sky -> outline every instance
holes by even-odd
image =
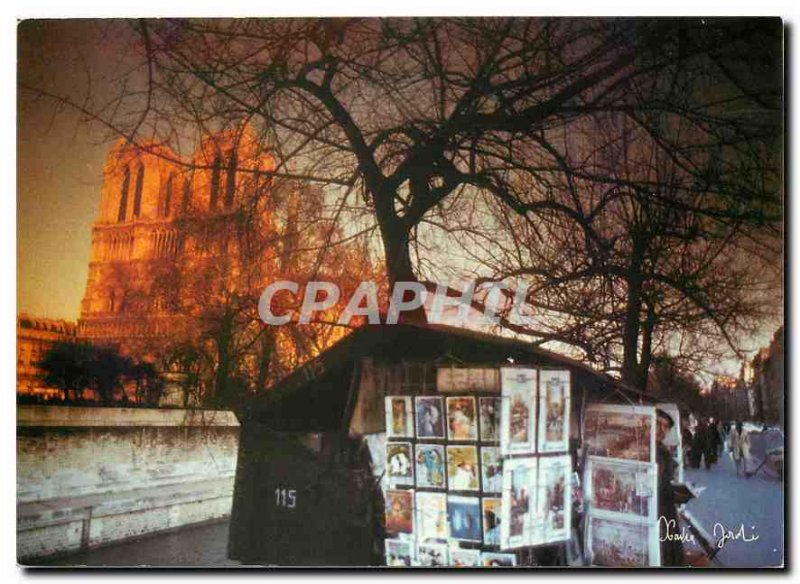
[[[73,108],[56,106],[55,101],[35,96],[24,88],[29,85],[48,88],[65,93],[78,102],[88,97],[101,104],[111,87],[102,85],[100,80],[124,74],[137,64],[133,53],[126,50],[130,29],[125,23],[71,20],[25,21],[18,28],[18,59],[17,264],[17,313],[27,313],[33,316],[74,320],[78,318],[86,281],[91,240],[91,226],[99,211],[103,167],[106,155],[116,137],[96,125],[86,123]],[[756,346],[767,343],[773,331],[765,331]],[[729,368],[733,373],[739,367],[734,363]],[[87,97],[86,88],[92,85],[92,92]]]
[[[89,69],[94,84],[100,75],[120,67],[119,60],[107,57],[116,48],[113,36],[106,38],[106,28],[86,21],[27,21],[18,26],[18,70],[19,74],[17,164],[17,312],[48,318],[77,319],[86,282],[91,238],[91,225],[99,210],[103,163],[111,143],[111,137],[81,121],[77,112],[70,108],[57,108],[52,100],[36,98],[22,88],[27,84],[57,88],[77,98],[83,98]],[[94,96],[100,99],[104,90],[100,86]]]

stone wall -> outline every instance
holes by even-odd
[[[19,406],[17,444],[17,556],[21,563],[32,563],[39,558],[86,549],[153,532],[226,516],[230,511],[238,445],[238,423],[232,412],[112,408],[88,408],[49,406]]]

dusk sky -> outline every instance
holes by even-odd
[[[87,276],[92,224],[99,207],[103,163],[111,141],[98,130],[81,122],[77,113],[69,108],[54,109],[54,102],[45,99],[34,100],[29,92],[20,90],[18,94],[18,163],[17,202],[18,216],[17,311],[41,317],[77,319]],[[82,97],[77,88],[83,87],[87,68],[97,75],[118,66],[103,29],[92,21],[25,21],[18,27],[19,55],[18,68],[20,85],[27,82],[74,89],[74,97]]]

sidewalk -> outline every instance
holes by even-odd
[[[732,531],[735,536],[723,543],[723,549],[718,553],[716,567],[752,567],[779,566],[783,564],[784,510],[784,485],[780,480],[766,477],[761,473],[748,479],[736,476],[735,468],[727,451],[711,469],[686,469],[686,481],[708,488],[687,505],[687,509],[699,520],[708,532],[718,538],[723,532]],[[744,537],[738,536],[743,525]]]

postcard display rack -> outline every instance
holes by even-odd
[[[658,484],[655,431],[656,418],[655,407],[628,405],[591,405],[586,408],[583,433],[587,456],[584,468],[584,483],[586,491],[587,511],[585,515],[585,554],[591,565],[618,567],[644,567],[660,565],[657,500]]]
[[[516,565],[526,548],[566,541],[571,534],[571,459],[569,453],[570,371],[515,368],[491,369],[441,367],[437,371],[436,394],[390,395],[385,398],[386,426],[386,563],[390,566],[430,566],[487,567]]]

